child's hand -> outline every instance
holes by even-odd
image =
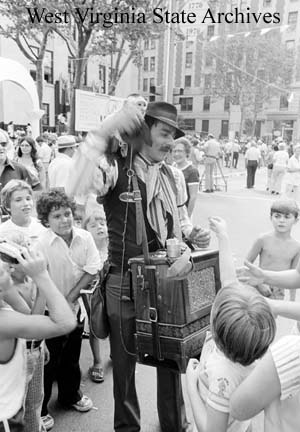
[[[216,235],[219,236],[223,234],[227,234],[227,225],[224,219],[223,219],[219,217],[210,217],[209,220],[210,229],[215,232]]]
[[[243,267],[244,274],[242,275],[238,275],[238,280],[242,282],[247,283],[250,285],[254,286],[261,285],[264,283],[265,279],[265,275],[263,270],[262,269],[246,260],[245,263],[245,267]]]
[[[198,382],[199,374],[198,367],[200,363],[197,359],[191,358],[189,361],[186,371],[186,373],[187,383],[188,387],[193,388],[198,386]]]
[[[31,249],[25,249],[25,247],[23,252],[22,253],[22,257],[21,255],[18,259],[19,263],[25,274],[34,279],[44,273],[47,269],[46,262],[42,254]]]

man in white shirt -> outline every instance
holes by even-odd
[[[75,137],[71,135],[63,135],[58,138],[57,143],[58,153],[54,160],[50,163],[48,171],[49,181],[49,185],[50,189],[59,187],[64,189],[68,178],[70,168],[72,161],[72,157],[78,144],[77,143]]]
[[[246,151],[245,158],[245,164],[247,171],[247,188],[252,188],[254,187],[255,179],[255,174],[261,157],[260,152],[256,146],[256,143],[252,140],[250,148]]]
[[[219,143],[212,134],[208,134],[208,140],[204,146],[205,157],[204,161],[205,169],[205,192],[207,193],[214,192],[214,186],[213,175],[217,160],[220,156],[221,152],[221,148]]]

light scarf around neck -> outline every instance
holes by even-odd
[[[173,219],[173,235],[181,241],[182,238],[175,193],[170,182],[170,174],[164,162],[152,164],[142,155],[138,154],[135,158],[134,163],[135,172],[142,181],[146,184],[147,200],[147,218],[150,225],[156,234],[163,248],[164,247],[168,236],[167,214]]]

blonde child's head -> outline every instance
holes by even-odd
[[[31,186],[26,182],[22,180],[12,179],[4,186],[1,192],[1,202],[3,206],[7,211],[11,213],[11,203],[15,193],[18,192],[24,192],[28,197],[28,201],[30,201],[31,208],[32,206],[33,208],[33,203],[32,196],[33,194]]]
[[[227,358],[244,366],[249,365],[264,355],[275,336],[276,330],[276,322],[270,307],[265,299],[252,287],[243,285],[236,283],[222,289],[218,292],[212,308],[211,317],[211,325],[213,337],[218,348],[224,353]]]
[[[86,217],[82,224],[83,228],[91,233],[95,241],[103,239],[108,237],[105,212],[102,207],[99,206],[99,208],[94,210],[91,214]]]

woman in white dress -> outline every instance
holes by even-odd
[[[286,195],[290,198],[295,199],[298,203],[300,200],[300,142],[293,149],[294,153],[291,157],[288,162],[286,180]]]

